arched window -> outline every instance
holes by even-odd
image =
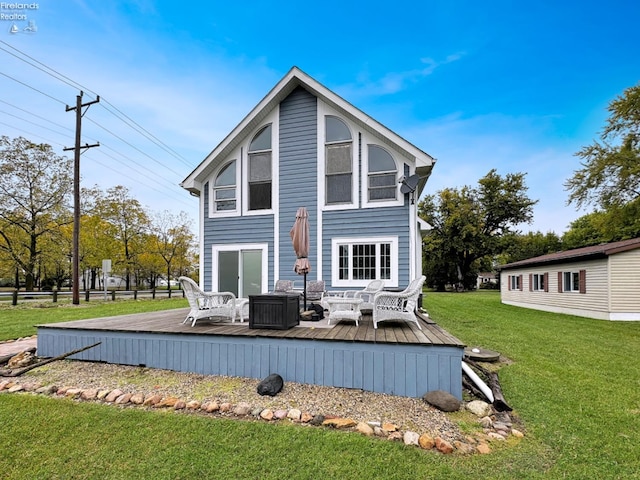
[[[352,203],[352,184],[353,180],[352,163],[352,152],[353,148],[352,136],[350,130],[344,122],[336,117],[330,116],[325,117],[325,164],[326,186],[326,204],[345,204]]]
[[[236,211],[236,160],[233,160],[221,169],[214,182],[214,187],[213,191],[214,203],[213,202],[215,212],[231,211]]]
[[[267,125],[256,134],[250,144],[248,152],[248,164],[249,186],[248,191],[249,197],[248,202],[249,206],[249,210],[271,209],[272,193],[272,130],[271,125]]]
[[[390,154],[378,145],[368,145],[368,201],[395,200],[397,195],[396,177],[397,173],[397,168],[395,162]]]

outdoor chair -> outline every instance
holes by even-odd
[[[382,291],[384,287],[384,280],[373,280],[362,290],[346,290],[343,295],[346,298],[360,298],[364,301],[360,306],[361,310],[373,310],[373,301],[374,295],[378,292]]]
[[[403,320],[409,322],[414,322],[420,330],[422,329],[419,323],[415,313],[419,296],[422,291],[422,287],[426,279],[425,275],[413,280],[405,290],[401,292],[388,292],[382,291],[375,294],[373,301],[373,309],[372,309],[374,328],[377,329],[377,323],[390,320]]]
[[[325,283],[323,279],[318,281],[311,281],[307,282],[306,289],[306,296],[307,302],[320,302],[325,292]]]
[[[195,326],[197,320],[205,318],[222,318],[231,320],[231,322],[235,322],[237,312],[236,307],[236,296],[231,292],[203,292],[193,280],[187,277],[180,277],[179,281],[190,306],[191,309],[184,321],[183,324],[191,320],[191,327]]]
[[[277,280],[274,289],[273,293],[277,294],[281,294],[294,293],[294,282],[290,280]]]

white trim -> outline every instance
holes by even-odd
[[[278,195],[278,186],[279,186],[277,165],[279,165],[279,126],[278,122],[279,114],[279,107],[276,107],[264,120],[261,124],[257,127],[247,136],[243,142],[244,146],[242,160],[242,168],[243,176],[241,185],[242,199],[242,216],[251,216],[268,215],[273,214],[276,209],[274,202]],[[249,189],[248,185],[249,171],[249,145],[257,133],[267,125],[271,125],[271,161],[272,175],[271,182],[272,188],[271,209],[249,210]]]
[[[416,167],[430,167],[434,165],[435,159],[349,103],[333,92],[294,66],[251,111],[193,171],[181,182],[181,186],[186,189],[195,189],[200,176],[205,173],[211,161],[215,159],[235,142],[238,136],[251,127],[264,112],[279,104],[281,100],[297,86],[302,85],[313,94],[326,103],[334,106],[355,119],[361,124],[385,137],[399,149],[405,152],[409,158],[415,159]]]
[[[358,195],[360,179],[358,157],[358,137],[359,131],[353,123],[335,110],[318,99],[317,106],[317,122],[318,128],[317,132],[318,182],[318,201],[323,210],[330,211],[335,211],[350,210],[359,208],[359,195]],[[326,135],[325,122],[325,116],[333,116],[343,121],[350,131],[352,136],[352,202],[347,204],[326,204],[326,184],[325,161],[326,144],[325,139]]]
[[[397,236],[380,236],[378,237],[334,237],[331,241],[331,283],[332,287],[365,287],[373,279],[353,280],[343,280],[339,279],[339,246],[346,244],[359,244],[374,243],[376,244],[389,243],[391,247],[391,279],[385,279],[385,286],[390,287],[398,287],[399,270],[398,266],[399,262],[399,240]]]
[[[261,250],[262,254],[262,267],[261,285],[262,293],[268,293],[268,243],[248,243],[246,244],[234,244],[212,245],[212,268],[211,279],[212,291],[218,291],[218,279],[216,274],[218,271],[218,253],[225,251],[236,251],[240,252],[246,250]]]
[[[205,277],[205,261],[204,263],[205,254],[204,256],[205,244],[204,230],[205,224],[205,200],[204,195],[200,195],[198,201],[199,199],[199,217],[198,221],[199,225],[199,263],[199,280],[198,282],[199,286],[203,286]]]
[[[400,154],[389,145],[382,142],[378,139],[363,132],[362,137],[362,145],[363,155],[360,175],[361,177],[360,182],[362,186],[361,191],[361,201],[362,208],[377,208],[403,206],[405,197],[400,191],[400,186],[397,182],[400,176],[404,175],[404,166],[405,162],[409,163],[407,159],[403,158]],[[396,200],[369,201],[368,197],[369,179],[369,145],[373,145],[383,149],[391,156],[396,166]]]
[[[209,202],[208,203],[208,218],[213,218],[236,217],[240,215],[241,210],[240,206],[242,202],[241,199],[241,194],[242,190],[241,185],[242,178],[241,171],[240,148],[235,153],[219,165],[209,178],[208,183]],[[215,180],[223,168],[233,161],[236,161],[236,183],[235,187],[236,191],[235,202],[236,200],[236,206],[235,210],[229,210],[220,212],[216,212],[214,206],[214,198]]]

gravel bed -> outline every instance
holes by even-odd
[[[452,441],[463,438],[458,426],[444,413],[432,407],[419,398],[411,398],[368,392],[357,389],[339,388],[285,382],[283,390],[276,397],[260,396],[256,390],[259,380],[246,378],[203,375],[147,368],[88,362],[65,360],[51,363],[25,373],[22,378],[32,383],[88,389],[92,388],[112,390],[118,388],[125,392],[146,394],[155,393],[165,396],[174,396],[186,401],[195,400],[202,402],[215,400],[235,404],[245,401],[254,407],[289,410],[295,408],[313,415],[319,414],[350,418],[356,421],[392,422],[402,430],[411,430],[420,434],[427,433]]]

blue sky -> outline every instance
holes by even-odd
[[[0,4],[0,91],[0,134],[51,144],[58,153],[73,145],[74,116],[64,106],[73,106],[81,84],[88,102],[96,92],[104,100],[88,109],[83,124],[83,143],[101,142],[101,147],[88,150],[82,157],[83,186],[127,186],[141,203],[154,211],[181,209],[197,219],[197,201],[177,185],[294,65],[438,160],[424,193],[434,193],[443,188],[473,185],[493,167],[501,174],[525,172],[530,197],[538,200],[532,225],[520,225],[522,230],[562,233],[582,213],[567,205],[563,183],[581,165],[574,153],[597,138],[607,116],[606,107],[611,100],[640,81],[640,3],[635,1],[440,2],[292,2],[209,2],[41,0],[37,9],[17,10]],[[149,140],[112,114],[115,107],[163,143]],[[66,77],[67,84],[20,60],[25,53],[32,64],[49,67]],[[31,21],[38,31],[24,31]]]

